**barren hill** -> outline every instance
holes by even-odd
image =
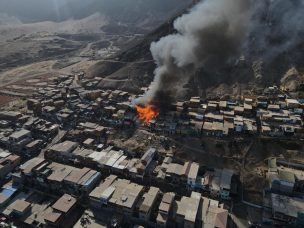
[[[87,73],[89,77],[95,77],[97,76],[105,78],[100,85],[101,87],[112,88],[122,88],[132,90],[139,90],[141,86],[146,86],[153,78],[153,73],[155,66],[150,50],[150,43],[157,40],[161,37],[173,32],[172,24],[176,16],[174,16],[155,30],[142,38],[141,40],[133,42],[127,44],[123,50],[115,55],[109,60],[113,61],[101,61],[96,64],[89,69]],[[180,13],[176,14],[180,16]]]
[[[193,75],[187,86],[188,92],[186,95],[196,95],[218,97],[230,95],[236,96],[242,93],[250,93],[250,91],[261,88],[267,85],[280,84],[280,80],[289,69],[294,67],[303,73],[304,65],[303,57],[304,53],[304,43],[301,43],[287,51],[280,53],[270,60],[264,61],[258,52],[251,55],[241,56],[230,63],[224,65],[219,69],[211,71],[201,68]],[[100,88],[119,88],[138,92],[141,87],[149,85],[153,78],[153,73],[155,65],[150,52],[150,43],[158,40],[162,37],[174,32],[172,24],[175,19],[182,14],[180,13],[163,24],[155,30],[147,35],[139,41],[128,43],[123,50],[111,58],[110,61],[100,61],[88,70],[88,77],[94,77],[96,76],[104,78],[100,84]]]

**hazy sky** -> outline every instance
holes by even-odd
[[[118,14],[123,11],[126,13],[135,14],[139,13],[140,14],[152,12],[164,12],[168,11],[168,13],[173,9],[175,9],[179,6],[184,5],[192,0],[0,0],[0,13],[6,13],[7,15],[19,18],[21,21],[26,22],[46,20],[62,20],[73,17],[74,18],[80,18],[91,15],[96,12],[112,15]]]
[[[29,20],[33,20],[34,18],[41,19],[49,14],[56,14],[56,12],[60,12],[57,10],[64,5],[65,5],[67,0],[0,0],[0,12],[8,14],[10,16],[18,17],[20,19],[25,21]],[[69,0],[67,1],[71,1],[73,0]]]

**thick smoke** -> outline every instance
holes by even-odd
[[[251,10],[252,14],[248,28],[248,37],[243,47],[244,48],[243,52],[250,58],[261,57],[266,63],[271,61],[280,54],[291,50],[304,41],[304,0],[260,0],[253,3]]]
[[[149,90],[139,102],[144,103],[151,102],[157,95],[160,92],[175,96],[182,91],[182,87],[189,79],[192,73],[199,67],[207,67],[211,69],[218,67],[238,53],[240,45],[246,34],[246,25],[248,21],[249,9],[249,0],[205,0],[193,8],[189,13],[182,16],[174,22],[174,26],[176,33],[162,38],[157,42],[151,43],[151,49],[152,55],[157,65],[154,81],[151,85]]]
[[[214,71],[225,66],[233,61],[242,54],[248,57],[261,58],[265,61],[269,61],[280,53],[285,52],[294,47],[302,41],[304,28],[304,0],[299,0],[202,0],[199,4],[194,7],[189,13],[182,16],[174,22],[174,26],[176,33],[162,38],[157,42],[151,43],[151,49],[152,55],[157,65],[154,80],[145,95],[136,103],[146,103],[161,99],[159,94],[175,97],[183,91],[183,87],[197,69],[203,68],[210,72]]]

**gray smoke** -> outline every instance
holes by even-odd
[[[270,62],[279,55],[287,51],[291,50],[304,41],[304,0],[260,0],[254,2],[251,7],[251,17],[248,29],[248,36],[243,46],[244,50],[242,51],[249,57],[260,57],[266,62]]]
[[[203,0],[188,13],[177,19],[174,23],[174,27],[176,33],[162,38],[157,42],[151,43],[151,49],[152,55],[157,65],[154,79],[150,86],[150,88],[142,98],[136,101],[138,103],[147,103],[156,99],[160,99],[158,94],[176,97],[183,91],[183,86],[188,82],[190,78],[196,70],[203,67],[210,72],[222,67],[242,54],[261,58],[266,61],[270,61],[277,55],[294,47],[302,41],[304,26],[304,0],[299,0]]]
[[[240,44],[245,36],[246,27],[249,17],[249,0],[204,0],[192,9],[189,13],[182,16],[174,21],[174,28],[177,32],[162,38],[157,42],[151,43],[151,49],[152,55],[157,65],[154,80],[151,85],[149,90],[139,102],[144,103],[150,102],[156,96],[158,92],[166,93],[175,96],[182,91],[182,87],[189,79],[192,73],[198,68],[203,67],[214,69],[222,64],[238,53],[240,48]]]

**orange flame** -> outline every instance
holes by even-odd
[[[158,113],[152,105],[148,105],[144,107],[138,106],[136,106],[136,109],[138,114],[138,118],[146,123],[149,123],[149,121],[157,117],[158,115]]]

